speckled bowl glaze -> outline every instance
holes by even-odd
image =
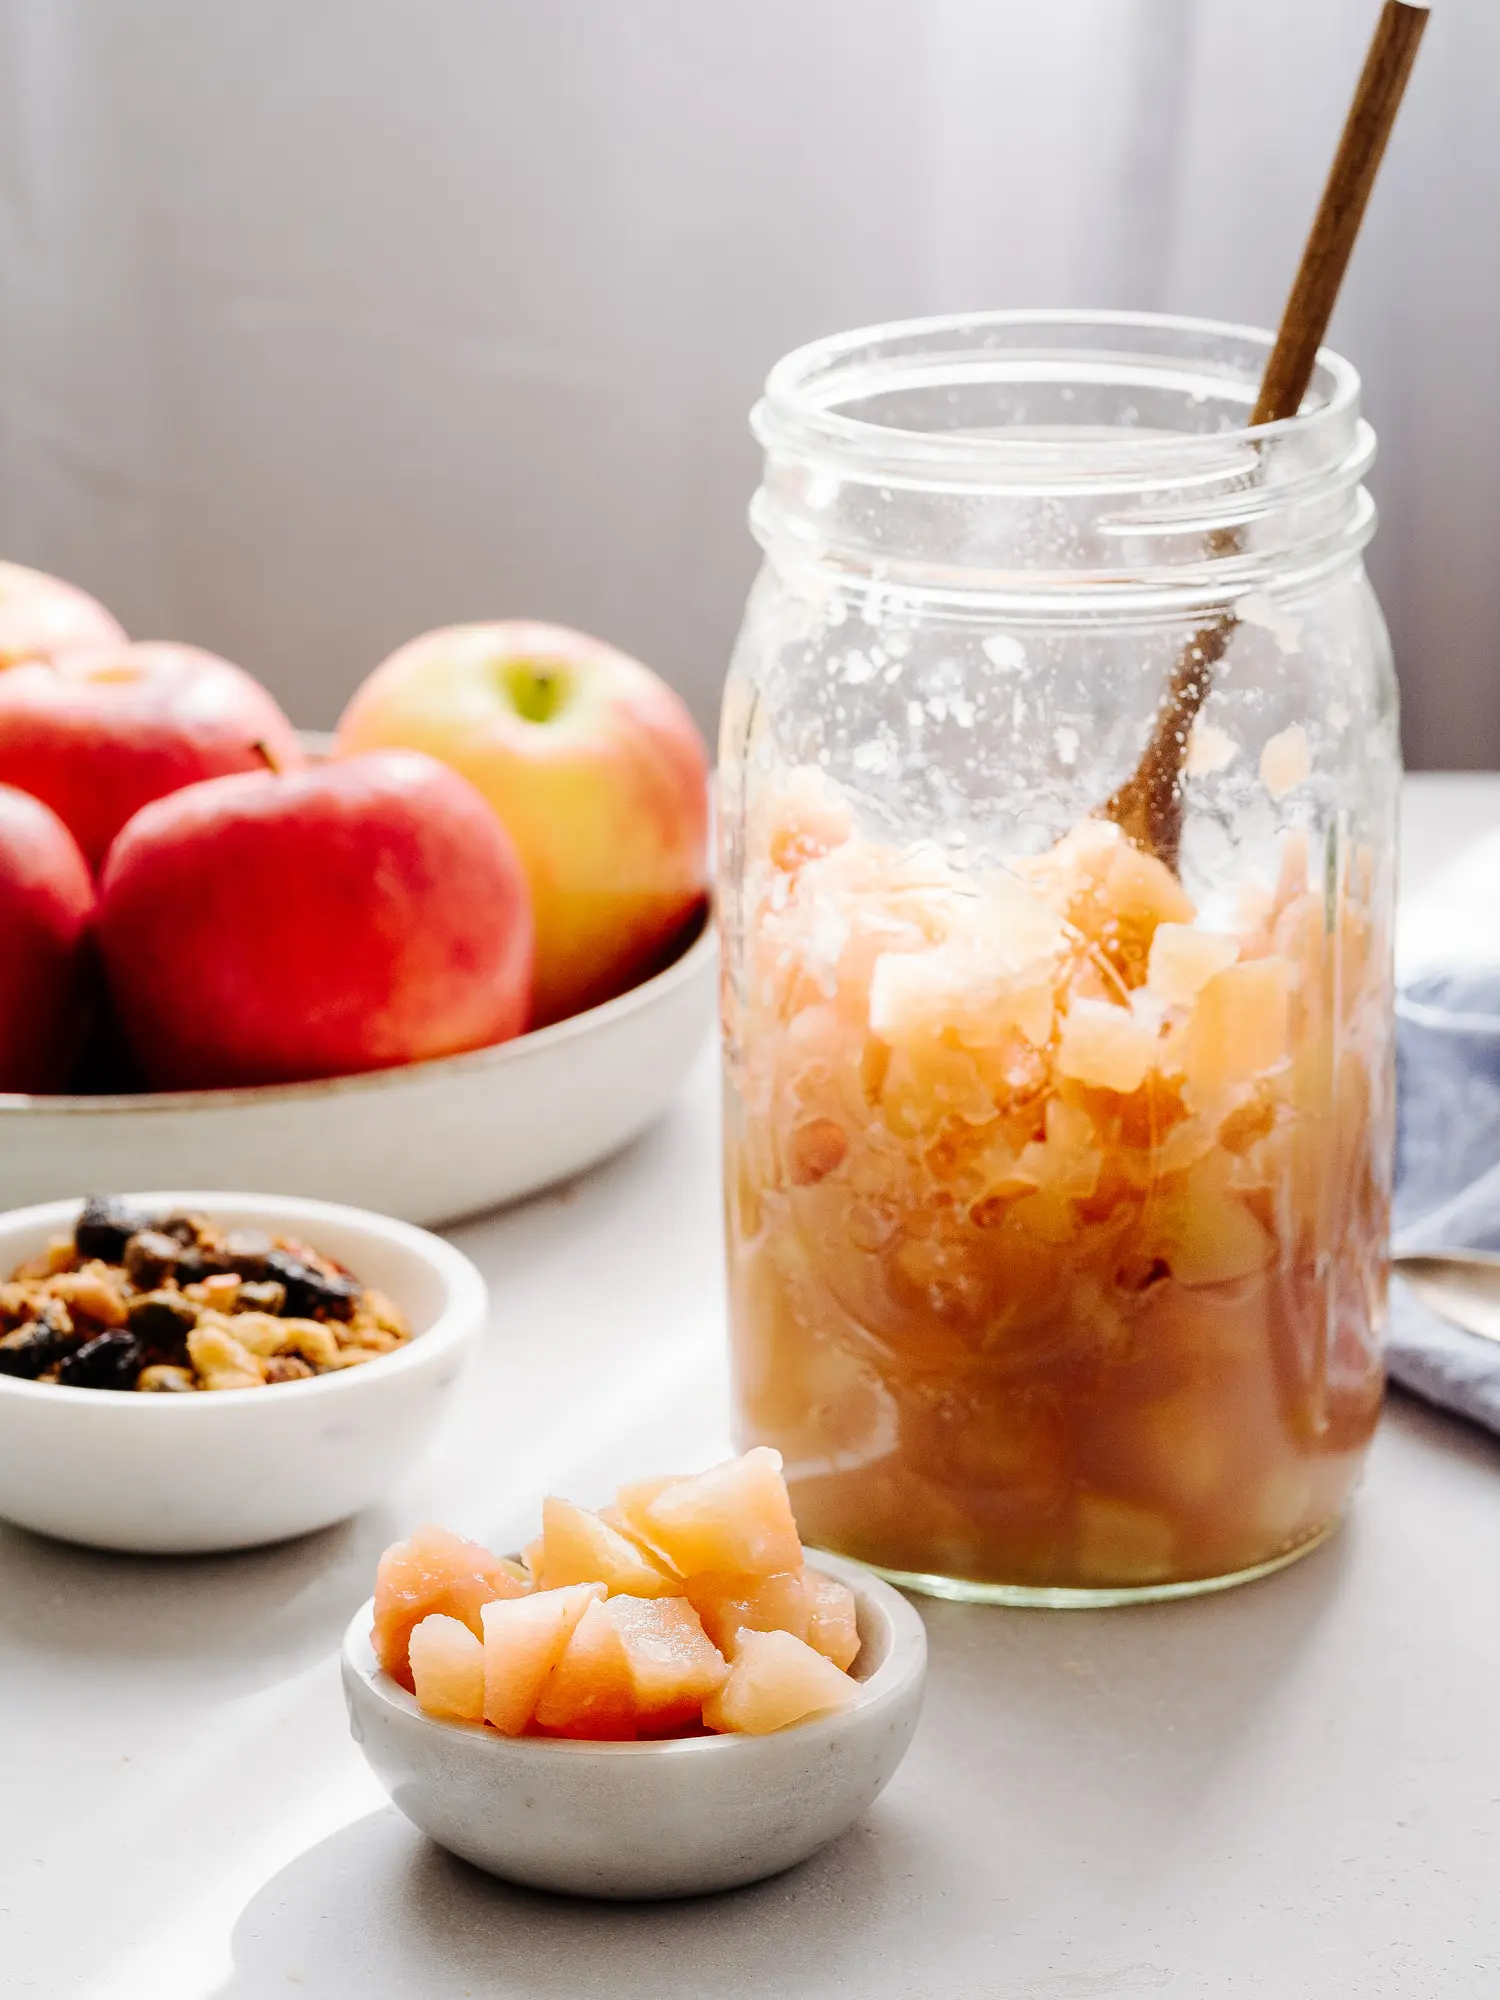
[[[858,1699],[843,1711],[763,1737],[724,1735],[634,1744],[503,1737],[480,1726],[429,1719],[405,1690],[379,1670],[369,1641],[373,1603],[362,1606],[347,1630],[343,1651],[343,1678],[353,1737],[397,1807],[434,1841],[486,1871],[531,1887],[578,1896],[622,1900],[686,1897],[743,1886],[800,1863],[853,1825],[880,1794],[904,1756],[918,1721],[926,1672],[925,1628],[913,1607],[894,1588],[841,1558],[810,1550],[811,1564],[848,1585],[855,1593],[861,1651],[852,1671],[862,1684]]]

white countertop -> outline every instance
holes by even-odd
[[[835,2000],[1102,2000],[1161,1993],[1193,2000],[1407,2000],[1500,1993],[1500,1442],[1401,1399],[1388,1410],[1351,1524],[1313,1557],[1266,1582],[1197,1603],[1081,1615],[923,1605],[933,1651],[927,1710],[911,1755],[862,1828],[799,1870],[759,1887],[693,1904],[626,1908],[569,1903],[507,1888],[433,1849],[384,1800],[347,1735],[335,1648],[385,1542],[424,1517],[515,1545],[546,1488],[597,1501],[628,1474],[704,1461],[726,1448],[714,1065],[706,1052],[670,1117],[633,1150],[571,1188],[454,1232],[495,1290],[493,1337],[441,1449],[373,1515],[284,1549],[225,1559],[151,1561],[93,1555],[0,1529],[0,1993],[58,2000],[607,2000]],[[1410,780],[1405,831],[1407,891],[1420,894],[1453,849],[1500,825],[1500,777]]]

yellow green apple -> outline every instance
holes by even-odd
[[[454,626],[423,634],[393,653],[358,689],[338,725],[340,755],[396,746],[422,750],[455,768],[486,797],[514,841],[531,887],[536,926],[534,1026],[545,1025],[616,996],[660,966],[701,908],[707,881],[707,753],[683,701],[650,669],[603,642],[565,627],[515,621]]]

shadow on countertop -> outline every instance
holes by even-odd
[[[489,2000],[700,2000],[708,1992],[742,1997],[841,1992],[836,1967],[880,1947],[879,1932],[902,1910],[901,1886],[922,1866],[922,1838],[890,1801],[832,1847],[782,1877],[727,1894],[670,1903],[609,1904],[557,1897],[500,1882],[444,1852],[415,1831],[392,1807],[361,1819],[302,1855],[255,1896],[233,1931],[234,1974],[209,2000],[283,2000],[290,1991],[335,2000],[357,1993],[365,2000],[398,1995],[447,2000],[471,1995]]]
[[[1174,1988],[1176,1976],[1160,1945],[1161,1857],[1194,1837],[1223,1839],[1224,1811],[1290,1683],[1315,1670],[1352,1559],[1352,1536],[1254,1589],[1191,1603],[1092,1614],[1012,1613],[930,1602],[922,1606],[933,1651],[926,1712],[910,1755],[866,1821],[822,1853],[778,1878],[727,1894],[673,1903],[609,1904],[554,1897],[501,1883],[434,1847],[390,1807],[354,1822],[299,1856],[257,1892],[233,1927],[233,1973],[210,2000],[282,2000],[290,1992],[347,2000],[700,2000],[709,1993],[749,2000],[825,2000],[877,1991],[927,2000],[1121,2000]]]
[[[348,1522],[275,1546],[225,1555],[144,1556],[86,1549],[15,1528],[0,1526],[0,1649],[8,1643],[75,1668],[81,1663],[111,1661],[130,1666],[194,1664],[220,1696],[275,1683],[337,1648],[344,1626],[369,1591],[380,1552],[399,1532],[391,1515],[379,1506]]]

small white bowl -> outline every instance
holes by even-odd
[[[488,1294],[469,1259],[423,1230],[357,1209],[283,1197],[197,1191],[149,1192],[109,1189],[148,1209],[187,1209],[226,1224],[294,1235],[345,1264],[363,1282],[387,1294],[409,1319],[414,1338],[390,1354],[348,1370],[286,1384],[243,1390],[174,1395],[109,1392],[0,1377],[0,1518],[58,1538],[100,1548],[159,1554],[221,1552],[276,1542],[332,1524],[357,1512],[400,1476],[433,1434],[485,1323]],[[75,1198],[0,1215],[0,1279],[74,1224],[80,1203]]]
[[[674,1898],[725,1890],[763,1879],[807,1858],[854,1824],[886,1786],[910,1744],[920,1711],[926,1668],[926,1628],[901,1594],[861,1567],[828,1554],[808,1551],[813,1566],[848,1585],[855,1594],[861,1650],[852,1670],[862,1689],[848,1709],[765,1736],[722,1735],[629,1744],[505,1737],[481,1727],[426,1717],[410,1694],[378,1668],[370,1642],[372,1601],[358,1611],[344,1636],[343,1679],[353,1738],[397,1807],[432,1839],[467,1861],[508,1880],[553,1892],[617,1900]]]
[[[621,1148],[660,1116],[710,1030],[716,1004],[716,947],[711,921],[676,961],[655,976],[606,1004],[494,1047],[442,1059],[307,1083],[247,1088],[111,1095],[35,1096],[0,1092],[0,1207],[43,1201],[88,1186],[113,1188],[145,1183],[202,1184],[219,1181],[357,1205],[433,1226],[522,1197],[582,1170]]]

